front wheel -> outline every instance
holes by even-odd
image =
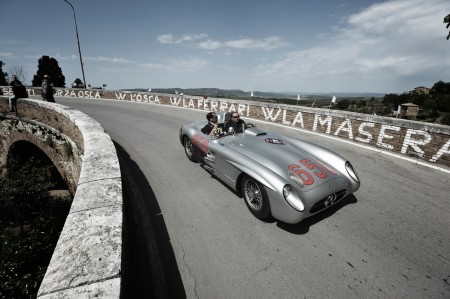
[[[196,162],[196,160],[194,156],[193,147],[193,145],[190,139],[186,136],[185,135],[183,141],[185,152],[185,153],[188,159],[193,162]]]
[[[257,218],[261,220],[266,220],[271,217],[270,206],[269,200],[266,191],[262,185],[251,177],[246,176],[243,180],[242,185],[242,193],[246,204],[251,213]]]

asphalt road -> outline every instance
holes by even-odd
[[[253,217],[247,209],[243,200],[198,165],[187,160],[178,138],[179,126],[204,117],[206,112],[156,105],[115,101],[68,99],[56,98],[57,102],[81,110],[101,123],[105,130],[126,154],[139,178],[135,179],[129,174],[135,186],[131,191],[140,189],[143,209],[136,208],[138,212],[152,218],[148,226],[137,218],[142,230],[155,229],[154,241],[162,261],[155,263],[166,272],[164,279],[158,281],[152,274],[142,275],[135,287],[143,283],[157,285],[159,281],[166,282],[169,297],[207,298],[450,298],[450,173],[415,164],[395,156],[388,155],[322,136],[278,127],[264,123],[254,122],[258,126],[308,140],[332,149],[351,160],[363,183],[357,193],[329,210],[295,225],[290,225],[275,221],[263,222]]]

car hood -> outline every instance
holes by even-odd
[[[325,182],[333,180],[340,177],[339,173],[335,170],[325,161],[321,160],[306,150],[288,141],[289,139],[282,135],[274,132],[264,132],[259,130],[255,133],[249,129],[249,133],[237,134],[234,136],[228,136],[227,141],[224,145],[271,170],[288,181],[292,181],[289,175],[289,171],[295,173],[295,171],[302,181],[308,183],[300,190],[304,192],[314,188]]]

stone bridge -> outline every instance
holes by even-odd
[[[46,154],[51,160],[66,183],[73,197],[72,205],[46,273],[39,290],[38,298],[84,297],[120,297],[122,234],[122,188],[120,168],[115,148],[108,134],[106,134],[100,124],[83,113],[61,105],[31,99],[21,100],[18,106],[18,114],[7,114],[8,106],[7,99],[3,97],[0,101],[0,166],[6,165],[8,154],[19,142],[21,147],[36,148]]]

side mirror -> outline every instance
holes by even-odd
[[[230,127],[228,130],[228,134],[231,135],[233,135],[233,137],[235,132],[233,127]]]

